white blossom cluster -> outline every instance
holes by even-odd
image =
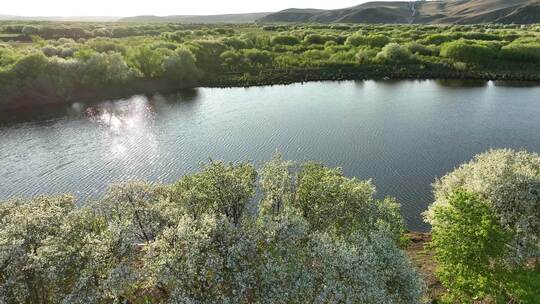
[[[433,225],[438,225],[434,220],[433,213],[436,206],[448,204],[448,198],[455,190],[462,189],[476,193],[489,202],[492,210],[500,222],[502,227],[513,234],[513,240],[508,244],[509,252],[506,261],[510,263],[522,264],[540,257],[540,155],[523,151],[516,152],[512,150],[504,149],[502,150],[494,150],[478,155],[470,162],[461,166],[434,183],[435,202],[426,213],[426,220]]]
[[[415,269],[398,246],[398,239],[403,230],[403,222],[399,214],[399,206],[392,198],[379,201],[372,199],[375,189],[371,182],[347,178],[337,169],[330,169],[318,164],[304,164],[297,175],[290,164],[278,156],[265,164],[259,174],[250,163],[230,164],[212,161],[199,172],[185,177],[173,185],[134,183],[113,186],[102,199],[75,209],[73,197],[65,196],[8,201],[0,204],[0,303],[284,303],[420,303],[423,292],[423,283]],[[247,206],[259,190],[261,194],[259,213],[247,213]]]

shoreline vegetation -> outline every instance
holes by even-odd
[[[362,69],[335,72],[323,69],[275,71],[265,71],[258,75],[232,74],[214,76],[191,86],[179,85],[153,79],[137,79],[129,83],[124,83],[121,87],[115,86],[110,87],[104,86],[99,89],[95,88],[83,88],[78,92],[74,92],[69,96],[60,96],[50,87],[32,87],[27,90],[23,90],[7,102],[0,103],[0,110],[9,111],[23,110],[29,108],[38,108],[44,106],[53,106],[68,105],[76,102],[81,103],[92,103],[106,100],[126,98],[133,95],[169,94],[175,93],[188,89],[211,88],[244,88],[266,86],[300,84],[311,82],[328,81],[366,81],[370,80],[381,81],[414,80],[436,80],[451,85],[455,82],[464,81],[467,86],[470,82],[484,83],[490,81],[499,81],[509,84],[515,83],[519,86],[540,85],[540,73],[527,74],[522,71],[508,72],[467,72],[459,71],[437,72],[428,72],[424,70],[393,70],[386,67],[375,66]]]
[[[296,24],[266,25],[246,24],[192,25],[168,23],[153,24],[37,22],[3,21],[0,25],[0,50],[0,109],[11,109],[55,104],[92,101],[159,92],[172,92],[187,88],[206,87],[240,87],[282,84],[326,80],[408,79],[502,80],[509,81],[540,81],[540,25],[372,25],[350,24]]]
[[[539,239],[540,154],[505,149],[487,151],[433,183],[435,201],[423,215],[432,228],[430,233],[406,232],[399,204],[394,198],[374,199],[375,187],[372,181],[346,177],[341,168],[331,168],[312,162],[300,164],[284,160],[279,153],[257,170],[251,162],[227,163],[215,160],[201,165],[201,171],[183,177],[173,184],[130,182],[114,185],[100,198],[75,207],[75,197],[68,195],[44,196],[27,199],[13,198],[0,204],[0,301],[8,303],[120,302],[135,303],[182,303],[186,302],[275,303],[351,302],[372,303],[538,303],[540,283]]]

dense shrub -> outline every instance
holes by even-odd
[[[296,179],[292,164],[277,156],[260,170],[260,213],[248,212],[248,203],[254,199],[257,172],[250,163],[229,164],[220,162],[212,162],[204,166],[200,172],[184,177],[172,186],[138,183],[113,186],[102,199],[76,209],[72,197],[55,197],[0,203],[0,301],[11,303],[111,303],[115,302],[192,303],[282,303],[290,302],[420,303],[423,291],[421,281],[404,254],[397,246],[395,236],[402,224],[395,202],[371,200],[374,189],[370,183],[344,177],[339,170],[326,168],[321,165],[307,164]],[[363,216],[373,225],[363,223]],[[344,225],[350,219],[353,225]]]
[[[252,44],[251,41],[245,39],[241,39],[236,37],[228,37],[223,39],[224,44],[237,50],[252,48]]]
[[[26,95],[36,87],[67,101],[88,97],[87,85],[108,85],[110,90],[103,90],[104,95],[109,91],[114,95],[121,91],[136,93],[142,88],[149,90],[157,85],[172,89],[199,84],[210,85],[244,85],[277,83],[286,75],[287,81],[300,81],[320,78],[337,79],[362,77],[355,70],[359,64],[384,65],[384,67],[371,69],[367,74],[376,77],[414,75],[418,77],[426,76],[455,77],[458,70],[463,77],[487,78],[497,75],[510,79],[536,79],[538,73],[540,42],[536,33],[538,26],[482,25],[469,26],[461,25],[444,26],[424,25],[377,25],[359,24],[355,25],[301,24],[260,27],[254,24],[220,25],[207,24],[203,25],[166,23],[144,24],[113,23],[7,22],[0,24],[0,40],[5,42],[0,45],[0,93],[5,104],[14,104],[17,96]],[[95,69],[100,71],[121,72],[125,77],[103,75],[102,79],[128,79],[123,88],[113,88],[116,83],[106,83],[96,76],[88,77],[73,72],[83,73],[86,69],[91,70],[87,63],[92,57],[95,65],[109,57],[95,58],[97,52],[105,55],[120,54],[122,58],[115,59],[117,69]],[[194,55],[197,72],[190,81],[188,75],[193,67],[189,66],[186,71],[180,71],[183,59],[176,58],[176,48],[186,49]],[[122,61],[128,63],[128,72],[121,66]],[[45,54],[42,59],[33,54]],[[148,86],[141,84],[143,80],[148,81]],[[84,78],[84,86],[79,84]],[[62,95],[69,92],[74,95]]]
[[[417,42],[411,42],[406,44],[406,46],[412,54],[417,54],[427,56],[438,56],[440,51],[441,50],[437,47],[433,45],[429,46],[424,45]]]
[[[478,63],[486,63],[492,61],[497,56],[497,52],[492,48],[488,46],[471,41],[461,40],[443,44],[441,48],[441,56],[459,61],[465,62]]]
[[[263,66],[268,65],[272,63],[272,55],[270,52],[266,51],[261,51],[257,49],[248,49],[243,51],[243,56],[253,65],[259,65]]]
[[[104,85],[121,84],[126,82],[131,77],[132,73],[121,54],[116,53],[106,54],[98,53],[93,55],[83,62],[80,69],[81,74],[79,75],[81,82],[92,85]]]
[[[330,58],[330,54],[324,50],[306,50],[302,55],[303,59],[304,59],[308,62],[320,60],[325,60]]]
[[[435,194],[435,201],[426,214],[427,221],[433,226],[433,242],[440,267],[439,274],[442,281],[450,290],[450,297],[467,303],[475,299],[495,298],[502,301],[512,299],[532,304],[539,300],[537,291],[540,286],[540,268],[536,260],[540,255],[540,156],[523,152],[515,152],[511,150],[496,150],[478,156],[471,162],[463,165],[434,184]]]
[[[36,257],[37,251],[45,246],[48,239],[61,233],[61,228],[63,224],[63,219],[74,207],[73,198],[65,196],[57,197],[40,197],[30,201],[16,200],[4,202],[0,205],[0,261],[1,268],[0,275],[0,301],[4,303],[46,303],[54,294],[49,281],[49,269],[42,269],[36,265]]]
[[[92,35],[92,36],[97,37],[112,37],[112,31],[106,28],[98,28],[91,31]]]
[[[193,53],[196,59],[197,66],[203,70],[213,72],[218,71],[222,63],[220,55],[229,48],[226,45],[219,41],[207,40],[198,40],[191,42],[185,44],[185,47]]]
[[[21,31],[21,33],[29,36],[30,35],[37,35],[39,33],[40,29],[38,27],[32,26],[24,26]]]
[[[373,63],[377,55],[377,51],[373,49],[367,48],[363,48],[359,49],[355,56],[356,59],[358,63],[363,64],[368,64]]]
[[[540,63],[540,43],[529,44],[513,43],[506,46],[502,47],[501,52],[501,57],[504,59],[514,61],[536,63]]]
[[[491,41],[502,40],[502,37],[498,35],[480,32],[465,32],[467,33],[463,33],[461,36],[466,39],[477,40],[484,40]]]
[[[168,81],[176,83],[180,83],[194,85],[198,81],[200,76],[200,72],[197,67],[195,62],[195,58],[191,52],[183,48],[179,48],[170,56],[166,57],[163,63],[163,75]]]
[[[164,54],[158,50],[154,50],[146,46],[139,46],[141,47],[132,48],[128,51],[127,56],[127,60],[128,64],[137,70],[143,75],[150,78],[155,77],[159,77],[163,72],[163,68]]]
[[[366,41],[367,45],[372,47],[379,48],[383,47],[389,43],[391,41],[390,40],[387,36],[383,35],[378,35],[374,34],[376,35],[368,35]]]
[[[47,58],[41,53],[32,53],[19,59],[14,65],[10,71],[19,79],[33,79],[41,75],[46,68],[49,62]]]
[[[223,52],[220,56],[220,58],[226,68],[233,70],[238,69],[240,68],[244,58],[243,57],[241,53],[237,51],[228,50],[228,51]]]
[[[300,41],[296,36],[288,35],[277,35],[279,36],[274,36],[271,41],[272,44],[277,45],[296,45],[300,43]]]
[[[53,46],[45,46],[41,49],[43,53],[43,54],[48,57],[57,56],[60,54],[61,50],[60,48],[57,48]]]
[[[11,47],[7,46],[0,45],[0,69],[9,67],[11,64],[15,63],[17,59],[17,55],[16,53]]]
[[[184,42],[185,38],[190,35],[190,32],[182,31],[176,31],[174,32],[165,32],[160,34],[160,38],[161,37],[164,39],[171,40],[179,43]]]
[[[348,37],[345,43],[346,45],[357,46],[368,46],[376,48],[382,48],[391,41],[387,36],[381,35],[365,35],[357,33]]]
[[[114,52],[116,52],[124,54],[126,53],[126,47],[120,44],[112,39],[108,38],[94,38],[96,39],[91,39],[86,42],[85,45],[94,50],[101,53]]]
[[[304,37],[304,42],[308,44],[324,44],[329,41],[333,41],[337,39],[336,38],[332,36],[327,35],[315,34],[309,34]]]
[[[414,57],[407,47],[401,45],[396,43],[390,43],[385,46],[382,51],[377,54],[376,59],[378,62],[389,63],[407,63],[413,61]]]
[[[350,64],[356,62],[356,54],[353,49],[352,51],[339,51],[335,53],[330,56],[329,61],[333,63]]]
[[[371,231],[384,231],[390,236],[397,240],[403,231],[404,226],[399,213],[399,205],[391,199],[380,201],[373,201],[375,188],[370,181],[361,181],[344,177],[340,169],[330,169],[315,163],[309,163],[304,165],[298,176],[298,184],[293,205],[297,207],[313,229],[335,233],[343,237],[348,237],[357,233],[364,235]]]
[[[460,38],[461,38],[461,34],[451,33],[447,33],[449,34],[433,34],[429,35],[424,39],[426,44],[429,44],[440,45],[444,43],[456,40]]]

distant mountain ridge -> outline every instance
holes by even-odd
[[[417,24],[428,23],[454,23],[461,24],[484,23],[516,23],[521,24],[540,23],[540,0],[437,0],[433,1],[392,1],[387,2],[379,1],[369,2],[352,7],[342,9],[328,10],[306,9],[289,9],[268,15],[256,21],[263,23],[289,23],[294,22],[304,23],[308,22],[321,23],[413,23]]]
[[[292,8],[272,13],[265,12],[238,14],[204,15],[181,15],[161,16],[145,15],[129,17],[100,17],[96,16],[72,17],[57,17],[53,16],[29,17],[6,15],[0,15],[0,20],[17,20],[26,21],[31,20],[54,21],[113,22],[166,23],[315,23],[348,23],[435,24],[441,23],[448,24],[501,23],[510,23],[523,24],[540,23],[540,0],[436,0],[432,1],[374,1],[347,8],[329,10]]]
[[[109,16],[28,16],[6,15],[0,15],[0,21],[4,20],[5,21],[57,21],[62,22],[60,21],[67,22],[114,22],[118,21],[121,17]]]
[[[147,15],[130,17],[122,18],[118,20],[121,22],[156,22],[179,23],[251,23],[257,20],[265,17],[272,13],[266,12],[260,12],[258,13],[234,14],[210,15],[182,15],[160,16]]]

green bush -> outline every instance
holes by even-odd
[[[86,42],[85,45],[94,50],[101,53],[114,52],[116,52],[124,54],[126,53],[126,47],[120,44],[114,40],[109,38],[94,38],[96,39],[91,39]]]
[[[237,50],[252,48],[252,44],[249,40],[237,38],[238,37],[228,37],[223,39],[224,44]]]
[[[144,76],[149,78],[158,77],[163,73],[164,54],[158,50],[154,50],[146,46],[141,46],[129,49],[127,53],[127,61],[129,65],[137,70]]]
[[[12,66],[11,72],[19,79],[32,79],[36,78],[43,73],[49,63],[48,59],[41,52],[39,53],[32,53],[21,58]]]
[[[499,287],[507,281],[508,275],[501,262],[505,250],[505,246],[511,236],[504,231],[489,208],[489,203],[482,199],[476,194],[461,190],[457,190],[449,195],[447,205],[439,205],[432,210],[433,214],[432,220],[435,224],[432,228],[432,244],[436,253],[435,257],[438,263],[437,275],[450,292],[449,297],[452,301],[459,301],[463,303],[472,302],[476,299],[485,299],[489,296],[497,299],[503,296],[505,291]]]
[[[227,50],[229,49],[225,44],[219,41],[211,40],[198,40],[190,42],[184,44],[184,47],[191,51],[194,55],[196,59],[197,66],[202,70],[209,72],[214,72],[219,71],[222,64],[221,60],[220,55]]]
[[[9,67],[14,63],[17,61],[17,54],[11,47],[7,46],[0,45],[0,70],[5,69]]]
[[[132,72],[127,64],[121,54],[115,53],[108,54],[96,53],[83,62],[80,69],[81,76],[79,75],[81,81],[86,84],[98,86],[99,85],[104,85],[123,84],[132,76]],[[148,68],[148,65],[143,67]]]
[[[288,35],[280,35],[272,37],[271,43],[274,45],[296,45],[300,43],[300,41],[296,36]]]
[[[197,67],[195,62],[195,58],[191,52],[183,48],[179,48],[170,56],[166,57],[163,63],[163,77],[170,82],[177,83],[181,83],[185,86],[191,86],[197,83],[200,76],[200,72]]]
[[[272,55],[270,52],[266,51],[261,51],[257,49],[248,49],[243,51],[243,56],[253,65],[259,65],[264,66],[268,65],[272,63]]]
[[[502,59],[513,61],[535,63],[540,63],[540,43],[528,44],[513,43],[506,46],[502,47],[500,55]]]
[[[358,63],[363,64],[369,64],[373,63],[376,57],[378,52],[376,50],[368,48],[363,48],[359,49],[355,56],[356,59]]]
[[[297,178],[292,165],[277,156],[261,168],[259,182],[255,168],[249,163],[210,162],[199,172],[184,177],[173,185],[134,183],[112,186],[103,198],[76,209],[71,197],[44,197],[31,200],[0,202],[0,303],[283,303],[344,302],[373,304],[384,303],[421,303],[423,287],[419,276],[395,241],[395,233],[401,233],[402,221],[398,213],[399,206],[392,201],[374,201],[371,197],[375,188],[370,183],[344,177],[339,170],[326,168],[321,165],[307,164]],[[255,191],[260,192],[260,212],[249,212],[249,202],[256,199]]]
[[[392,199],[377,201],[373,199],[375,188],[370,181],[361,181],[344,177],[341,169],[330,169],[316,163],[306,163],[298,175],[298,182],[295,199],[293,201],[293,206],[297,207],[313,229],[335,233],[341,237],[348,238],[357,234],[365,235],[369,231],[382,231],[397,241],[404,230],[404,224],[401,219],[399,211],[399,205]]]
[[[340,63],[344,64],[357,62],[356,61],[357,56],[356,58],[357,53],[355,53],[353,49],[352,51],[339,51],[331,55],[329,59],[331,63]]]
[[[376,61],[384,63],[408,63],[413,61],[414,57],[407,47],[401,45],[396,43],[389,43],[378,53],[376,57]]]
[[[426,214],[427,221],[433,226],[433,244],[439,266],[438,275],[449,291],[448,297],[452,300],[468,303],[474,300],[489,300],[534,303],[540,301],[538,291],[540,275],[540,266],[535,262],[540,253],[540,245],[538,241],[540,234],[540,211],[538,204],[540,193],[540,155],[523,152],[515,152],[511,150],[496,150],[477,156],[474,160],[450,173],[434,184],[435,202]]]
[[[357,33],[348,37],[345,42],[346,45],[357,46],[369,46],[375,48],[382,48],[391,41],[387,36],[383,35],[365,35]]]
[[[308,62],[315,61],[326,60],[330,58],[330,54],[324,50],[306,50],[302,55],[303,59],[307,61]]]
[[[473,63],[477,63],[482,64],[487,63],[495,59],[497,55],[497,51],[492,48],[488,46],[471,41],[461,40],[449,42],[442,45],[441,50],[441,56],[447,58],[459,61]]]
[[[329,41],[335,41],[336,39],[335,37],[327,35],[317,34],[309,34],[304,37],[304,42],[308,44],[324,44]]]
[[[447,33],[449,34],[433,34],[429,35],[424,39],[425,43],[429,45],[429,44],[440,45],[444,43],[450,42],[458,39],[461,38],[461,34],[451,33]]]
[[[427,56],[438,56],[440,51],[441,50],[437,47],[433,45],[429,46],[424,45],[417,42],[410,42],[405,45],[409,50],[412,54],[417,54]]]
[[[52,237],[61,235],[62,231],[63,220],[74,208],[74,198],[66,196],[57,197],[40,197],[30,201],[14,200],[0,203],[0,301],[4,303],[47,303],[54,295],[53,285],[49,278],[50,273],[48,269],[41,268],[36,265],[37,251],[46,246],[48,240]]]
[[[458,69],[465,77],[488,77],[495,74],[514,79],[535,79],[539,61],[540,41],[535,33],[539,26],[483,25],[454,25],[450,26],[430,25],[354,25],[297,24],[261,27],[253,24],[223,25],[207,24],[203,25],[170,23],[122,24],[19,22],[6,22],[0,23],[0,40],[8,42],[0,44],[0,70],[3,76],[0,86],[0,91],[6,103],[15,101],[14,97],[27,93],[36,86],[52,94],[59,93],[59,97],[72,101],[86,94],[80,80],[84,78],[84,84],[107,85],[113,91],[135,92],[139,88],[151,89],[158,81],[172,90],[175,84],[235,85],[262,84],[279,82],[279,75],[286,75],[287,81],[300,81],[317,78],[318,68],[327,79],[355,78],[360,76],[354,70],[361,63],[375,66],[367,75],[379,76],[406,75],[435,75],[453,77]],[[177,71],[184,63],[175,54],[177,48],[184,48],[193,54],[197,70],[192,81],[187,81],[187,72]],[[116,69],[106,69],[98,62],[110,60],[105,57],[96,57],[97,52],[105,55],[120,54],[123,60],[114,59]],[[107,83],[98,79],[96,73],[113,70],[117,75],[103,75],[102,79],[115,79],[115,83]],[[119,78],[134,81],[119,89],[112,89]],[[86,63],[92,58],[93,64],[101,67],[93,70]],[[87,69],[92,76],[78,78]],[[149,85],[139,86],[144,79],[149,80]],[[45,54],[44,58],[36,58],[37,53]],[[122,65],[122,61],[128,64],[127,72]],[[377,69],[377,65],[387,65]]]

